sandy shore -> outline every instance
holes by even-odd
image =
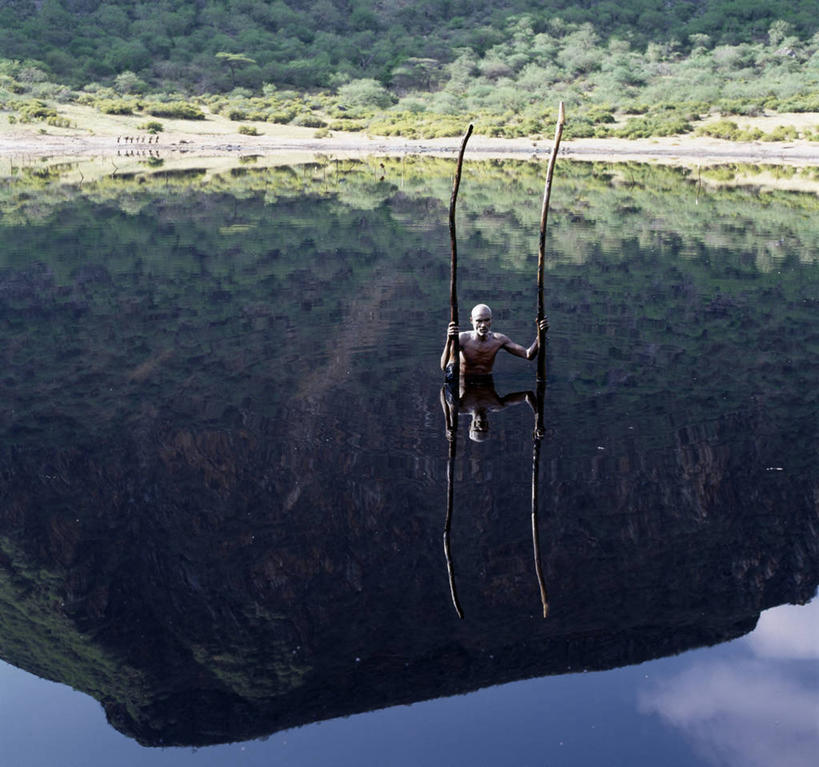
[[[178,153],[218,154],[249,153],[319,153],[336,156],[426,154],[445,155],[457,153],[461,138],[417,140],[389,137],[369,137],[363,134],[335,133],[325,138],[315,138],[311,129],[289,129],[279,131],[266,131],[264,135],[254,137],[231,132],[208,133],[172,130],[154,137],[142,134],[135,143],[117,135],[77,135],[26,131],[4,132],[0,137],[0,156],[115,156],[145,150],[164,155]],[[615,139],[579,139],[561,142],[561,156],[579,160],[610,161],[653,161],[667,164],[700,165],[728,163],[783,164],[803,166],[819,166],[819,142],[806,141],[741,143],[708,138],[684,136],[633,140]],[[524,139],[505,139],[474,136],[469,140],[467,156],[494,157],[526,157],[546,155],[551,151],[551,141]]]

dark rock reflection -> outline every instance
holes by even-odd
[[[737,636],[753,628],[760,610],[782,602],[809,600],[817,583],[814,489],[806,473],[760,472],[759,451],[770,424],[763,413],[737,415],[675,430],[670,444],[644,452],[636,439],[615,456],[563,459],[551,440],[543,444],[540,522],[541,548],[552,611],[544,622],[532,566],[526,481],[499,482],[468,455],[454,467],[459,512],[452,533],[466,621],[454,614],[440,560],[440,501],[446,482],[438,427],[422,434],[417,452],[398,445],[355,448],[342,437],[368,428],[354,400],[340,414],[334,394],[335,438],[310,439],[323,417],[322,406],[289,404],[274,419],[242,414],[242,425],[231,429],[158,420],[142,434],[132,433],[87,449],[20,447],[3,451],[2,567],[8,595],[3,602],[3,657],[16,665],[84,689],[101,700],[113,725],[147,744],[199,744],[246,738],[314,720],[468,690],[523,677],[624,665]],[[531,427],[522,435],[520,448],[494,453],[493,472],[514,476],[529,466]],[[433,408],[437,390],[430,386],[428,405]]]

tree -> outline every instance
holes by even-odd
[[[392,85],[397,91],[424,90],[431,90],[438,85],[443,73],[441,64],[436,58],[428,58],[410,57],[392,70]]]
[[[126,70],[115,77],[115,88],[119,94],[135,94],[144,93],[147,88],[146,83],[142,80],[132,71]]]
[[[348,107],[369,107],[384,108],[392,104],[392,97],[386,89],[374,79],[365,78],[351,81],[339,88],[338,95],[341,104]]]
[[[792,34],[793,29],[791,24],[780,19],[773,22],[768,31],[768,37],[770,45],[775,48],[780,45],[785,38]]]
[[[220,51],[215,54],[216,58],[224,62],[229,67],[233,87],[236,87],[235,69],[237,65],[256,64],[255,60],[243,54]]]

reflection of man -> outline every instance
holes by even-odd
[[[442,387],[441,402],[445,417],[448,439],[453,439],[456,424],[455,417],[456,411],[469,414],[472,418],[469,429],[470,440],[481,442],[489,438],[489,414],[526,401],[536,411],[535,395],[530,391],[510,393],[502,397],[497,393],[491,376],[485,376],[478,379],[462,378],[458,397],[456,402],[450,386]]]
[[[529,348],[525,348],[511,341],[506,335],[491,331],[492,315],[491,309],[483,303],[473,307],[470,318],[473,327],[472,331],[459,332],[458,327],[454,322],[449,324],[445,346],[441,358],[441,369],[447,371],[447,378],[450,378],[454,364],[454,341],[457,337],[460,348],[460,374],[465,375],[491,375],[496,354],[503,349],[516,356],[531,360],[537,355],[539,344],[537,336]],[[548,321],[544,318],[539,325],[545,332],[548,328]]]

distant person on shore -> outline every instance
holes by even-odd
[[[472,310],[470,318],[474,330],[460,332],[456,323],[449,323],[445,345],[441,359],[441,369],[445,371],[447,380],[452,379],[454,372],[454,342],[457,337],[460,348],[460,374],[467,376],[490,376],[497,353],[502,349],[516,356],[529,360],[536,358],[539,347],[538,335],[528,349],[513,342],[504,334],[491,331],[492,315],[491,309],[486,304],[478,304]],[[539,326],[544,332],[548,330],[548,320],[544,317]]]

